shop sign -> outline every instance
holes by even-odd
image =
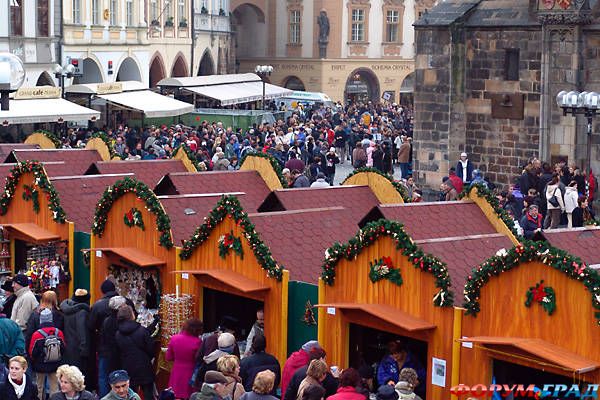
[[[581,389],[578,384],[573,384],[569,386],[565,384],[545,384],[537,386],[533,384],[526,385],[522,384],[478,384],[471,386],[460,384],[449,389],[451,394],[460,397],[468,395],[470,398],[487,399],[497,395],[503,398],[525,398],[540,399],[548,397],[565,399],[569,398],[578,399],[597,399],[599,384],[595,384],[583,385]]]
[[[18,89],[15,95],[15,100],[34,99],[40,99],[61,98],[61,88],[57,87],[49,86],[40,86],[38,87],[34,87],[22,88]]]
[[[374,64],[370,66],[373,71],[411,71],[413,70],[413,66],[408,64]]]
[[[115,82],[113,83],[99,83],[97,86],[96,93],[99,94],[109,94],[120,93],[123,91],[122,88],[122,83],[120,82]]]

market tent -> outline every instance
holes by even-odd
[[[164,87],[189,87],[213,85],[229,84],[254,81],[261,82],[261,78],[257,74],[251,73],[245,73],[241,74],[235,74],[213,75],[204,76],[184,77],[175,77],[163,79],[157,83],[157,86]]]
[[[4,111],[0,111],[0,124],[4,125],[53,122],[73,121],[86,120],[94,120],[100,117],[100,112],[76,104],[61,98],[49,98],[45,99],[33,99],[15,100],[11,99],[9,105],[9,110]]]
[[[255,101],[262,100],[263,90],[263,86],[262,82],[245,82],[239,83],[193,87],[186,87],[185,89],[194,93],[220,101],[221,105],[228,105],[251,102]],[[265,99],[268,100],[283,97],[292,93],[291,90],[271,84],[265,83]]]
[[[111,84],[101,83],[89,83],[87,84],[78,84],[69,86],[65,88],[65,93],[70,94],[82,94],[91,95],[98,94],[99,90],[104,87]],[[112,85],[118,85],[121,91],[125,92],[130,91],[134,91],[148,89],[148,86],[138,81],[120,81]]]
[[[146,118],[156,118],[177,116],[188,113],[193,111],[194,107],[193,105],[165,96],[153,92],[148,90],[142,90],[140,91],[131,91],[119,93],[98,95],[98,97],[125,108],[143,112]]]

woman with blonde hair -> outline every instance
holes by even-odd
[[[273,388],[275,381],[275,373],[269,370],[265,370],[256,374],[253,384],[251,392],[248,392],[243,395],[240,400],[276,400],[278,399],[270,394]]]
[[[244,387],[241,383],[241,378],[239,377],[240,367],[238,357],[233,355],[227,355],[220,357],[217,361],[217,370],[225,376],[228,382],[225,386],[227,391],[227,394],[230,395],[232,400],[239,400],[241,396],[245,393]]]
[[[25,358],[21,356],[15,356],[10,359],[8,364],[9,368],[9,373],[5,380],[0,383],[0,399],[5,400],[38,400],[38,394],[37,385],[30,379],[26,375],[28,364]]]
[[[26,343],[30,343],[31,337],[40,327],[40,314],[43,309],[49,309],[52,313],[52,319],[55,327],[64,332],[64,316],[58,305],[57,295],[54,291],[48,290],[42,294],[39,305],[31,314],[27,322],[27,328],[25,332],[25,337]]]
[[[296,398],[298,400],[302,400],[304,391],[308,386],[312,385],[323,386],[321,382],[326,378],[328,368],[326,363],[321,359],[315,359],[310,362],[306,374],[306,376],[299,386],[298,391]]]
[[[59,379],[60,391],[55,393],[50,396],[50,400],[94,400],[95,396],[90,392],[85,390],[84,376],[78,367],[65,364],[59,367],[56,372],[57,379]]]

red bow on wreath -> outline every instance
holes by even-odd
[[[133,211],[134,210],[129,210],[126,215],[127,219],[130,223],[133,223],[134,222]]]
[[[535,302],[539,302],[543,301],[544,297],[546,296],[545,289],[543,283],[540,283],[537,287],[533,289],[533,299]]]
[[[387,256],[382,257],[382,258],[384,265],[391,269],[392,267],[393,269],[393,265],[391,257]]]

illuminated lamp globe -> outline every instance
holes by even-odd
[[[0,53],[0,86],[8,86],[3,90],[16,91],[21,87],[25,79],[25,71],[23,63],[20,58],[10,53],[4,53]]]

